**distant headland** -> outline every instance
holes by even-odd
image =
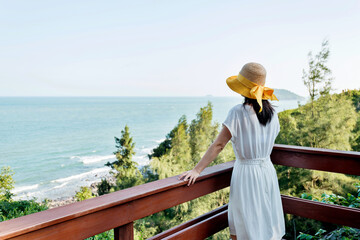
[[[274,93],[279,100],[296,100],[301,101],[306,100],[306,98],[296,94],[288,90],[284,89],[274,89]]]

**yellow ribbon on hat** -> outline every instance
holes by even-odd
[[[257,101],[260,107],[260,113],[262,110],[262,99],[265,100],[276,100],[278,101],[277,97],[273,94],[274,90],[274,89],[262,86],[255,83],[249,80],[243,76],[239,73],[238,76],[233,76],[228,78],[226,81],[228,85],[233,91],[237,92],[246,97],[253,99],[257,99]]]

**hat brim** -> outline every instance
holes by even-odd
[[[241,94],[242,96],[247,97],[252,99],[255,98],[251,96],[249,92],[248,88],[239,81],[238,80],[238,76],[232,76],[228,78],[227,77],[226,82],[230,89],[237,93]]]

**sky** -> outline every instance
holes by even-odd
[[[322,41],[328,38],[330,45],[330,56],[328,65],[332,72],[334,92],[339,92],[343,89],[360,89],[360,0],[338,1],[226,1],[198,1],[194,0],[170,1],[114,1],[68,0],[56,1],[0,0],[0,96],[203,96],[207,95],[220,96],[238,96],[226,86],[226,78],[238,74],[244,64],[251,62],[261,63],[267,70],[266,87],[286,89],[303,96],[309,96],[302,80],[302,71],[308,67],[308,54],[311,50],[315,54],[320,51]]]

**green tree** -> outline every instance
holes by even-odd
[[[351,146],[350,142],[353,129],[355,128],[358,116],[352,103],[347,97],[341,94],[334,94],[332,95],[322,96],[312,103],[310,103],[293,110],[289,110],[279,113],[279,118],[281,130],[276,140],[276,143],[287,144],[320,148],[326,148],[340,150],[351,150]],[[311,114],[313,112],[313,117]]]
[[[13,179],[14,172],[9,168],[11,167],[2,167],[0,175],[0,201],[5,200],[10,200],[13,195],[10,191],[14,188],[14,185],[15,183]]]
[[[194,163],[197,163],[205,153],[209,146],[214,140],[217,135],[219,126],[218,122],[212,125],[212,105],[209,100],[207,106],[200,108],[200,110],[197,114],[197,118],[192,121],[189,127],[189,135],[190,139],[191,155],[193,159]]]
[[[77,191],[75,195],[75,199],[78,201],[81,201],[95,197],[95,195],[94,195],[89,187],[82,186],[80,189],[80,191]]]
[[[111,185],[104,177],[103,179],[100,180],[102,181],[97,184],[97,192],[99,196],[106,194],[110,192],[112,186]]]
[[[331,71],[326,65],[330,54],[329,45],[329,41],[325,39],[322,43],[322,47],[320,52],[313,57],[311,50],[308,54],[308,69],[306,72],[303,68],[303,75],[302,77],[304,85],[307,87],[311,100],[314,101],[317,97],[321,95],[326,95],[330,93],[332,80],[331,76]]]
[[[343,89],[342,94],[348,97],[352,102],[357,112],[357,119],[356,124],[352,132],[351,140],[350,141],[351,147],[353,151],[360,151],[360,90],[344,90]]]
[[[154,151],[156,157],[151,157],[151,166],[155,171],[158,175],[160,179],[170,177],[181,173],[185,169],[192,167],[191,151],[189,143],[189,137],[187,133],[187,124],[186,117],[182,116],[179,120],[177,125],[171,131],[167,136],[167,137]],[[169,148],[163,148],[165,141],[170,143]]]
[[[112,187],[111,191],[115,191],[119,190],[138,185],[144,183],[144,181],[141,173],[137,166],[139,165],[131,159],[135,155],[134,148],[135,148],[135,144],[130,136],[129,128],[126,124],[125,129],[121,131],[121,138],[115,137],[116,146],[117,150],[114,153],[116,157],[116,161],[111,163],[109,162],[105,165],[110,167],[114,170],[113,173],[116,179],[116,185]]]

